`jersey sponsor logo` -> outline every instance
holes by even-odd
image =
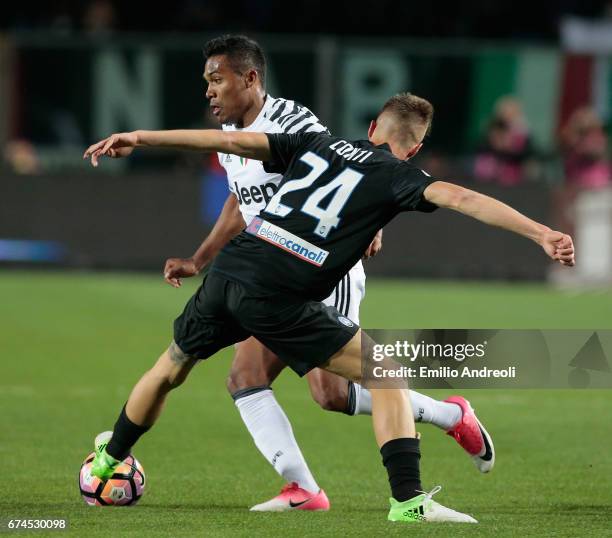
[[[328,251],[324,250],[297,236],[283,229],[264,220],[259,217],[255,217],[246,229],[246,232],[272,244],[301,259],[318,267],[322,266],[329,253]]]
[[[278,186],[273,183],[266,183],[260,186],[256,185],[249,187],[239,187],[238,183],[234,181],[234,191],[238,199],[240,205],[249,205],[253,203],[258,203],[265,202],[266,205],[278,190]]]
[[[343,316],[338,316],[338,321],[344,325],[348,327],[353,327],[354,325],[354,323],[349,319]]]

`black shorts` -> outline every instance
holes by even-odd
[[[285,294],[273,293],[264,297],[251,295],[242,284],[227,279],[217,273],[209,273],[203,283],[186,305],[184,311],[174,322],[174,341],[183,352],[198,359],[206,359],[225,347],[254,336],[300,376],[324,363],[349,342],[360,328],[341,314],[336,308],[317,301],[309,301]]]

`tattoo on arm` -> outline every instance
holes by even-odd
[[[192,355],[185,354],[174,341],[169,346],[168,350],[171,360],[175,363],[179,365],[183,365],[189,361],[196,358]]]

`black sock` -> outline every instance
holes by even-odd
[[[356,396],[356,392],[354,384],[352,381],[348,381],[347,402],[346,408],[344,411],[344,413],[351,416],[355,414],[356,407],[357,401]]]
[[[387,470],[393,498],[398,501],[401,502],[417,496],[422,489],[420,478],[419,462],[420,458],[419,439],[413,438],[398,438],[387,442],[381,447],[380,451],[383,459],[383,463]]]
[[[106,448],[107,453],[115,459],[122,460],[128,456],[132,447],[144,433],[150,429],[150,426],[140,426],[132,422],[127,416],[124,406],[115,424],[112,437]]]

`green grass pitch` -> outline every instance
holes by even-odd
[[[498,451],[497,466],[490,475],[481,476],[454,442],[432,426],[422,425],[422,473],[426,487],[443,485],[438,501],[476,516],[479,526],[407,525],[386,522],[388,487],[368,417],[349,417],[322,411],[311,401],[306,383],[288,371],[277,380],[275,391],[293,423],[294,430],[312,470],[333,503],[330,513],[253,514],[247,508],[274,495],[283,483],[255,449],[224,386],[231,354],[228,349],[198,367],[184,386],[173,394],[160,421],[134,450],[148,474],[147,490],[139,505],[130,509],[88,508],[78,495],[77,472],[97,433],[111,427],[134,382],[167,345],[171,337],[171,324],[198,282],[192,281],[178,291],[168,287],[157,276],[0,271],[0,462],[0,518],[68,518],[72,536],[389,536],[409,534],[423,536],[612,536],[612,391],[472,391],[467,395],[492,434]],[[535,285],[497,285],[396,281],[371,281],[362,310],[363,327],[416,328],[611,328],[612,292],[566,293]]]

